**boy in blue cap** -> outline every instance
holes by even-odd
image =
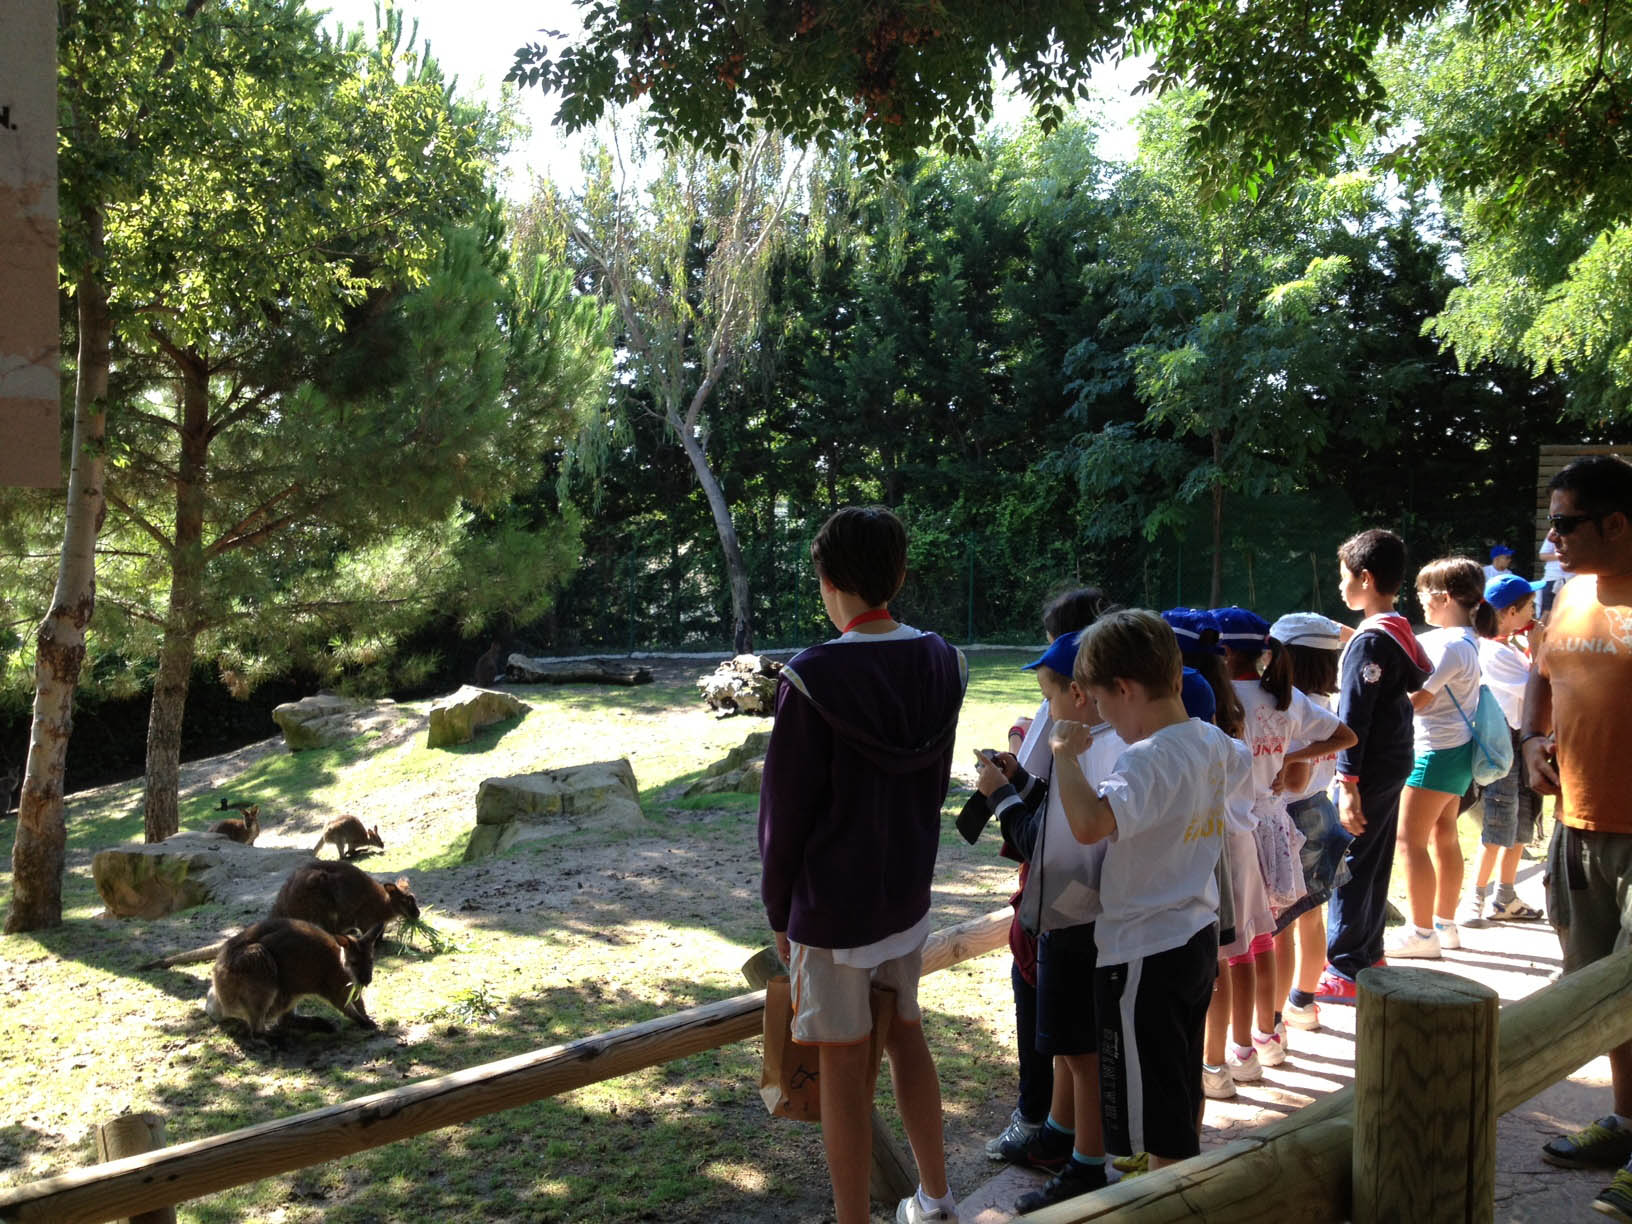
[[[1101,1117],[1097,1026],[1093,1003],[1093,977],[1101,847],[1084,848],[1070,837],[1059,798],[1051,786],[1041,808],[1029,813],[1014,786],[1021,775],[1008,779],[993,760],[983,756],[977,770],[977,788],[987,796],[1011,846],[1029,842],[1030,867],[1020,907],[1021,922],[1038,933],[1035,1049],[1063,1061],[1069,1076],[1056,1076],[1057,1087],[1046,1123],[1028,1139],[1007,1141],[999,1150],[1004,1159],[1054,1172],[1045,1186],[1021,1196],[1015,1208],[1021,1215],[1107,1185]],[[1035,672],[1051,719],[1100,723],[1091,700],[1072,674],[1080,633],[1056,637],[1045,653],[1024,667]],[[1110,727],[1101,726],[1103,741],[1078,764],[1092,777],[1106,774],[1121,746]],[[1041,776],[1051,772],[1046,734],[1027,738],[1040,746],[1040,752],[1019,766]],[[1019,815],[1034,828],[1028,833],[1011,827],[1011,820]]]

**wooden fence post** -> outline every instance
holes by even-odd
[[[1499,997],[1489,987],[1448,973],[1420,968],[1386,967],[1362,971],[1358,980],[1353,1171],[1354,1220],[1359,1224],[1409,1220],[1416,1224],[1472,1224],[1493,1218]]]
[[[870,1195],[876,1201],[893,1205],[916,1192],[918,1181],[912,1160],[902,1151],[876,1109],[872,1110],[872,1159],[870,1177]],[[771,978],[786,971],[775,948],[765,947],[745,962],[741,970],[749,984],[756,989],[764,989]]]
[[[166,1146],[165,1124],[161,1115],[150,1112],[139,1112],[120,1116],[98,1126],[96,1133],[97,1159],[103,1163],[160,1149]],[[165,1207],[127,1217],[123,1224],[177,1224],[174,1207]]]

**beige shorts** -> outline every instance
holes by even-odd
[[[872,1031],[870,988],[874,982],[895,992],[895,1020],[916,1024],[922,1020],[916,993],[922,965],[922,948],[869,969],[836,964],[831,949],[811,947],[791,941],[790,987],[794,1014],[792,1033],[794,1041],[807,1045],[853,1045],[868,1039]]]

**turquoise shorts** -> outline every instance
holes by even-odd
[[[1471,740],[1454,748],[1429,751],[1417,757],[1412,771],[1406,782],[1406,786],[1418,789],[1435,791],[1458,796],[1464,795],[1472,784],[1473,744]]]

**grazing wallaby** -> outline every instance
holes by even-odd
[[[297,867],[284,882],[271,909],[271,916],[304,920],[335,934],[366,929],[399,918],[418,920],[421,911],[405,877],[399,877],[395,882],[383,884],[349,862],[319,860]]]
[[[354,857],[358,850],[367,845],[383,849],[384,845],[377,826],[366,827],[356,816],[340,816],[329,823],[314,849],[313,854],[320,854],[325,844],[333,844],[339,852],[341,857],[347,859]]]
[[[254,1037],[280,1022],[301,998],[313,995],[323,998],[367,1030],[378,1027],[365,1011],[360,990],[372,981],[374,945],[384,927],[377,925],[361,937],[335,936],[308,922],[283,918],[266,918],[228,940],[216,958],[204,1009],[217,1022],[231,1017],[243,1020]]]
[[[297,867],[285,880],[267,917],[297,920],[313,924],[334,935],[366,930],[398,918],[417,920],[421,912],[410,887],[407,877],[399,877],[395,882],[382,884],[349,862],[320,860]],[[139,970],[166,968],[212,960],[230,940],[221,940],[141,964]]]
[[[220,821],[211,827],[211,832],[223,834],[232,840],[244,844],[253,844],[261,830],[258,820],[258,803],[249,805],[236,805],[243,816]],[[220,810],[228,810],[224,799]]]

